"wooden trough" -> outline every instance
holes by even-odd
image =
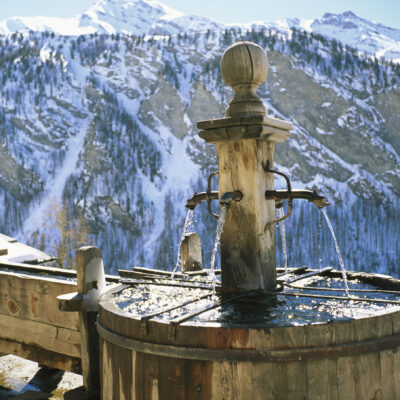
[[[104,276],[101,251],[93,247],[85,247],[77,251],[76,271],[6,262],[0,262],[0,353],[13,354],[37,362],[41,365],[82,374],[85,388],[93,392],[99,389],[98,337],[95,325],[98,310],[85,306],[85,297],[91,297],[87,294],[97,285],[98,274]],[[117,277],[107,277],[111,281],[117,281]]]
[[[400,310],[372,317],[335,322],[286,327],[250,327],[225,324],[185,322],[172,327],[169,322],[149,319],[144,330],[143,321],[115,305],[115,294],[124,289],[122,285],[104,294],[100,300],[98,330],[100,338],[102,399],[162,400],[177,399],[235,399],[240,400],[257,399],[336,399],[356,400],[365,399],[400,399]],[[380,277],[379,281],[384,287],[400,291],[400,281],[387,277]],[[349,279],[375,279],[373,275],[349,273]],[[331,275],[339,274],[336,270]]]

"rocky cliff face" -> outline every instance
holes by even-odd
[[[291,121],[295,128],[286,143],[276,145],[276,167],[287,173],[296,187],[318,188],[333,204],[328,211],[336,228],[346,264],[350,268],[398,273],[400,227],[397,223],[400,188],[400,112],[400,65],[390,61],[380,61],[318,34],[292,27],[272,29],[268,24],[249,31],[241,27],[220,28],[211,22],[206,31],[171,32],[160,36],[144,36],[114,32],[109,34],[100,29],[91,34],[72,37],[53,33],[17,33],[0,36],[0,163],[0,230],[51,251],[52,243],[62,235],[49,213],[56,203],[66,203],[71,221],[84,215],[90,226],[94,243],[102,249],[109,271],[141,265],[172,269],[176,261],[176,251],[185,215],[184,202],[195,191],[205,190],[207,177],[217,166],[215,149],[197,137],[196,121],[222,116],[232,94],[222,81],[219,71],[219,60],[224,49],[237,40],[253,40],[267,50],[271,62],[267,83],[258,90],[271,115]],[[338,264],[332,241],[325,230],[320,233],[320,213],[310,204],[295,203],[293,215],[287,223],[290,265],[310,264]],[[199,206],[195,230],[203,237],[204,263],[208,265],[215,229],[215,221]],[[155,15],[157,28],[160,19],[169,23],[180,16],[164,14],[151,1],[139,3],[156,7],[149,15]],[[106,7],[117,6],[112,2],[102,2],[106,16]]]

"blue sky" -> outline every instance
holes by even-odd
[[[184,12],[210,16],[218,22],[249,22],[259,20],[274,20],[289,17],[298,17],[302,19],[312,19],[320,17],[326,12],[338,13],[350,10],[362,17],[376,21],[400,29],[400,0],[278,0],[228,0],[163,0],[165,4]],[[90,6],[95,0],[0,0],[0,20],[15,16],[31,16],[42,15],[47,16],[70,17],[80,13]]]

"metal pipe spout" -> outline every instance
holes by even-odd
[[[294,189],[290,190],[267,190],[265,193],[265,198],[268,200],[274,200],[281,203],[285,199],[304,199],[309,201],[313,203],[320,209],[329,205],[330,204],[325,197],[319,194],[315,190],[299,189]]]
[[[205,192],[195,193],[192,197],[188,199],[186,204],[185,207],[191,210],[194,210],[197,205],[204,201],[218,200],[219,193],[220,192],[216,191],[207,192],[209,191]]]

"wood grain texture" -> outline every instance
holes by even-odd
[[[271,143],[278,143],[282,142],[288,138],[290,134],[287,130],[265,125],[247,125],[243,126],[235,126],[218,128],[211,130],[201,131],[198,136],[209,143],[217,143],[223,141],[245,140],[252,139],[263,139]]]
[[[194,271],[198,271],[203,269],[202,258],[202,251],[200,237],[197,233],[192,232],[184,235],[184,237],[180,245],[181,263],[181,271],[184,272]]]
[[[96,327],[97,312],[98,306],[98,297],[100,292],[105,286],[105,279],[103,266],[102,253],[97,247],[86,246],[79,249],[76,253],[77,286],[78,292],[84,299],[82,302],[82,308],[79,312],[79,326],[81,345],[81,353],[83,377],[83,383],[87,391],[97,391],[100,387],[99,338]],[[85,297],[90,297],[90,300],[85,305]],[[117,383],[113,382],[114,386]]]
[[[17,343],[17,342],[4,339],[0,339],[0,353],[7,354],[13,354],[39,363],[48,367],[64,370],[80,374],[82,373],[80,357],[73,357],[40,348],[22,343]]]
[[[273,159],[274,145],[262,140],[247,140],[245,141],[219,142],[217,148],[219,163],[219,192],[221,197],[223,193],[238,190],[242,192],[244,196],[239,203],[232,202],[229,208],[221,237],[221,255],[222,287],[230,289],[270,289],[275,287],[276,278],[275,253],[275,231],[274,227],[264,233],[265,224],[275,219],[275,202],[265,200],[264,194],[265,190],[273,188],[273,174],[267,174],[261,166],[269,160],[272,167]]]
[[[103,309],[106,303],[100,306],[100,322],[121,335],[144,342],[164,344],[185,350],[192,348],[219,350],[223,354],[237,350],[251,351],[261,350],[266,358],[274,354],[280,356],[270,361],[263,360],[205,361],[186,359],[184,354],[180,353],[179,358],[173,358],[166,353],[162,355],[135,353],[135,361],[132,360],[136,400],[152,398],[157,394],[158,400],[181,399],[194,400],[236,399],[269,400],[282,399],[333,400],[386,399],[399,399],[400,347],[395,336],[391,342],[383,339],[392,337],[400,312],[357,320],[302,326],[259,328],[212,326],[206,324],[178,326],[175,339],[168,339],[168,324],[157,321],[150,321],[148,335],[142,335],[134,318],[129,318],[113,309]],[[122,373],[119,377],[119,388],[123,386]],[[311,355],[305,356],[304,350],[309,351]],[[297,358],[300,353],[305,359]]]
[[[244,115],[265,115],[267,112],[262,100],[258,97],[256,91],[259,85],[265,81],[268,71],[268,59],[264,50],[258,45],[254,43],[245,41],[241,41],[233,44],[225,51],[221,59],[221,74],[225,82],[234,89],[234,96],[226,110],[225,117],[236,117]]]
[[[80,335],[78,331],[60,327],[35,321],[28,320],[1,314],[0,317],[0,330],[2,338],[11,341],[24,344],[73,357],[80,358],[81,348]]]
[[[212,389],[212,377],[213,363],[211,362],[198,361],[186,360],[185,367],[185,400],[202,400],[211,399]]]
[[[78,330],[78,319],[76,314],[58,311],[57,296],[71,292],[76,291],[76,284],[72,282],[59,280],[50,278],[37,277],[15,273],[6,272],[0,271],[0,313],[20,318],[44,323],[75,330]]]
[[[286,363],[287,385],[287,400],[296,400],[307,399],[307,375],[306,362],[302,361],[290,362]]]
[[[382,394],[380,363],[379,353],[372,353],[368,354],[365,354],[355,357],[356,385],[356,399],[383,399]]]
[[[218,128],[234,126],[241,125],[241,126],[248,125],[256,125],[260,124],[269,126],[289,131],[292,129],[292,124],[288,122],[281,119],[276,118],[265,115],[252,115],[248,116],[244,116],[227,118],[214,119],[202,121],[197,122],[197,128],[201,130],[209,130]]]
[[[337,383],[336,364],[336,360],[320,360],[316,361],[312,360],[308,360],[306,364],[307,372],[307,392],[308,398],[318,400],[330,400],[337,399]]]

